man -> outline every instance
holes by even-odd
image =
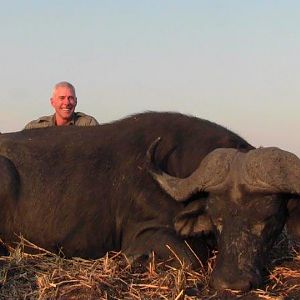
[[[24,129],[29,129],[46,127],[55,126],[66,126],[70,125],[83,126],[92,126],[99,125],[96,119],[91,116],[85,114],[80,112],[75,112],[75,108],[77,104],[77,100],[74,86],[67,82],[63,81],[56,84],[53,90],[52,98],[50,100],[51,104],[55,111],[55,114],[51,116],[44,116],[30,122],[26,125]]]

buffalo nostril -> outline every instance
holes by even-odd
[[[212,276],[211,280],[210,281],[210,286],[217,290],[223,290],[227,289],[236,290],[244,292],[246,292],[252,289],[253,288],[253,284],[251,280],[239,278],[235,280],[233,279],[229,280],[227,277]]]

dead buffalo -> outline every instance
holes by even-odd
[[[94,127],[57,127],[21,131],[0,136],[0,237],[7,243],[13,243],[20,234],[36,244],[52,251],[61,251],[67,256],[79,256],[87,258],[101,257],[109,250],[124,251],[129,257],[137,257],[153,251],[162,259],[170,257],[169,246],[181,260],[195,266],[199,262],[183,240],[188,239],[201,257],[206,235],[217,232],[219,253],[211,284],[218,289],[229,288],[247,290],[261,283],[260,274],[265,255],[282,229],[288,216],[287,203],[291,195],[299,195],[300,164],[297,157],[278,149],[256,149],[229,130],[208,121],[175,113],[157,113],[151,112],[133,116],[113,123]],[[157,137],[161,137],[161,142],[151,147],[147,157],[147,151]]]

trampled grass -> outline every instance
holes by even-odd
[[[229,290],[221,292],[216,292],[209,287],[209,279],[215,259],[213,256],[200,270],[192,271],[182,265],[178,268],[174,268],[168,265],[168,262],[156,262],[154,255],[149,262],[140,261],[130,264],[127,258],[121,253],[111,252],[101,259],[93,260],[86,260],[78,258],[68,259],[63,258],[38,247],[23,239],[16,248],[10,250],[10,256],[0,256],[0,299],[177,299],[242,299],[246,300],[253,299],[300,299],[300,254],[298,245],[290,241],[283,234],[274,247],[268,267],[270,271],[265,284],[260,288],[244,294],[236,291]],[[24,246],[39,253],[37,254],[29,254],[23,251]]]

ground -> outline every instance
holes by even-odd
[[[175,269],[162,262],[156,262],[154,256],[152,262],[140,262],[130,265],[126,257],[121,253],[109,253],[103,258],[96,260],[85,260],[78,258],[66,259],[39,248],[22,238],[17,248],[11,249],[10,256],[0,256],[0,299],[177,299],[209,299],[214,300],[237,299],[248,300],[260,299],[293,300],[300,299],[300,247],[291,241],[283,234],[276,244],[271,254],[268,266],[269,271],[265,285],[258,289],[244,294],[230,290],[222,292],[217,292],[209,288],[208,282],[215,258],[213,257],[198,272],[188,270],[184,265],[180,268]],[[24,246],[40,251],[34,255],[24,252]]]

